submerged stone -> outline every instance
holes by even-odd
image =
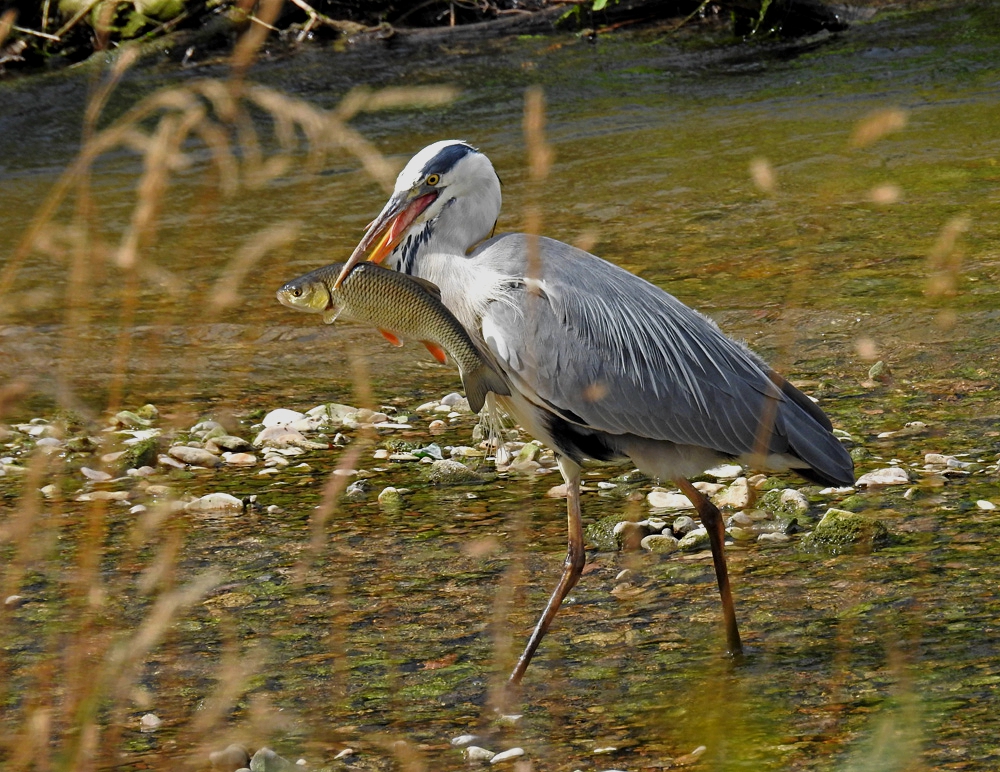
[[[445,484],[479,483],[484,480],[480,475],[460,462],[450,459],[439,459],[432,462],[429,469],[428,478],[431,482]]]
[[[651,534],[646,536],[641,540],[640,544],[642,548],[650,552],[660,554],[668,554],[677,551],[679,547],[679,540],[672,536],[661,534]]]
[[[258,750],[250,761],[250,767],[251,772],[289,772],[296,768],[293,763],[285,759],[269,748],[263,747]]]
[[[887,527],[879,520],[840,509],[830,508],[806,540],[807,544],[834,551],[840,551],[851,548],[869,550],[888,544],[890,536]]]
[[[246,748],[241,745],[233,743],[222,750],[213,752],[209,754],[209,760],[213,769],[217,772],[236,772],[236,770],[247,767],[250,762],[250,756]]]
[[[909,475],[905,470],[899,467],[889,467],[871,471],[858,478],[855,485],[859,487],[868,486],[899,485],[904,485],[909,483]]]

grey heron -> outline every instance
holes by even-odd
[[[370,259],[438,284],[443,302],[475,339],[484,343],[510,381],[512,394],[498,401],[528,432],[554,449],[567,491],[568,551],[562,574],[507,683],[516,687],[561,604],[581,574],[586,559],[580,507],[580,477],[583,460],[629,459],[643,472],[674,483],[692,501],[708,533],[722,605],[729,653],[743,653],[724,555],[724,522],[719,509],[688,480],[726,459],[773,471],[792,470],[809,480],[828,485],[853,484],[853,463],[822,410],[745,346],[725,336],[713,322],[658,287],[592,254],[555,240],[515,233],[492,236],[501,208],[501,183],[488,157],[466,142],[446,139],[418,151],[399,174],[393,195],[366,231],[337,282],[371,250]]]

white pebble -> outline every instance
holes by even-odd
[[[168,454],[173,457],[186,464],[193,466],[211,468],[218,466],[222,463],[221,459],[213,454],[203,449],[180,445],[171,447],[168,451]]]
[[[90,480],[97,482],[103,482],[112,479],[112,475],[106,472],[85,467],[81,467],[80,472]]]
[[[856,480],[856,486],[904,485],[909,483],[909,477],[906,471],[899,467],[888,467],[868,472]]]
[[[490,764],[496,764],[510,759],[519,757],[524,755],[525,751],[518,746],[496,754],[490,759]]]
[[[440,403],[436,401],[430,401],[422,404],[415,409],[415,412],[430,412],[436,409]]]
[[[162,724],[162,719],[151,713],[146,713],[140,719],[140,732],[149,732],[155,730]]]
[[[976,505],[979,509],[989,511],[995,510],[997,507],[993,502],[986,500],[977,500]]]
[[[233,511],[243,512],[244,505],[242,500],[227,493],[212,493],[203,496],[189,503],[185,507],[186,511],[198,513]]]
[[[343,749],[338,753],[334,756],[334,760],[339,760],[347,757],[354,754],[354,749],[348,747]]]
[[[264,418],[262,422],[265,428],[281,426],[286,426],[306,417],[303,413],[283,408],[279,408],[268,413]]]
[[[478,736],[471,734],[464,734],[451,739],[450,744],[455,747],[464,747],[474,742],[479,739]]]
[[[761,543],[784,543],[789,541],[790,537],[786,534],[778,532],[767,532],[759,534],[757,541]]]
[[[464,748],[463,753],[464,758],[470,761],[491,761],[497,754],[487,749],[474,745],[470,745]]]
[[[674,493],[654,490],[647,494],[647,502],[652,508],[661,509],[689,509],[694,507],[690,500],[682,493]]]
[[[742,467],[738,465],[721,465],[705,471],[706,474],[717,479],[734,479],[743,473]]]

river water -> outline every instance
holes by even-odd
[[[142,662],[135,692],[102,717],[101,766],[204,765],[205,752],[235,739],[322,767],[353,769],[451,769],[464,765],[450,738],[472,731],[490,748],[524,747],[520,770],[659,769],[705,745],[697,764],[706,769],[987,770],[1000,765],[997,518],[976,501],[997,503],[1000,183],[1000,13],[986,3],[908,15],[887,13],[842,35],[798,45],[707,47],[657,31],[622,33],[591,42],[566,35],[463,46],[398,44],[307,52],[254,67],[250,79],[323,109],[334,109],[351,87],[450,86],[459,88],[452,104],[362,114],[350,124],[398,166],[428,142],[464,138],[489,153],[504,183],[505,208],[498,230],[518,230],[537,201],[546,235],[583,244],[705,311],[812,393],[862,450],[858,473],[895,461],[911,469],[915,485],[868,493],[855,507],[884,519],[896,536],[893,546],[870,554],[826,555],[755,545],[733,550],[731,568],[749,657],[739,668],[725,660],[711,567],[704,558],[597,552],[526,677],[521,721],[497,726],[487,696],[555,580],[564,541],[562,502],[544,497],[556,475],[493,481],[470,490],[432,489],[403,467],[377,472],[373,482],[413,488],[402,510],[351,502],[334,511],[318,553],[308,553],[310,519],[340,451],[309,454],[310,468],[264,479],[253,472],[174,475],[170,484],[185,494],[227,490],[281,507],[281,513],[180,521],[162,537],[177,564],[165,589],[211,567],[223,577],[209,599],[186,611]],[[296,161],[267,185],[220,196],[210,154],[195,143],[161,199],[161,228],[145,242],[135,283],[116,263],[116,247],[133,211],[142,163],[130,151],[110,151],[92,167],[88,204],[71,196],[42,230],[42,244],[10,273],[17,244],[55,181],[77,153],[90,76],[69,72],[1,85],[0,268],[13,278],[0,318],[0,384],[23,383],[27,395],[3,421],[49,415],[58,400],[87,416],[152,401],[170,426],[185,428],[199,417],[227,418],[246,433],[261,410],[366,401],[408,409],[460,386],[453,370],[433,364],[418,345],[396,350],[358,325],[327,326],[278,306],[273,293],[284,280],[348,254],[387,195],[350,154],[334,150],[315,172]],[[77,553],[49,545],[19,594],[38,597],[12,618],[5,665],[20,690],[45,685],[53,707],[62,699],[53,681],[63,644],[132,634],[150,610],[154,550],[129,542],[130,516],[108,509],[96,538],[93,517],[67,499],[51,529],[70,544],[99,543],[102,609],[81,631],[71,618],[79,607],[61,597]],[[226,75],[223,65],[186,72],[147,66],[130,72],[108,102],[115,117],[155,90]],[[522,121],[525,88],[542,86],[554,165],[541,185],[529,179]],[[197,726],[219,684],[247,669],[229,718],[205,736]],[[235,259],[274,233],[280,243],[249,269],[230,304],[215,305]],[[924,475],[924,453],[962,453],[973,474]],[[588,519],[644,508],[590,492],[583,502]],[[91,220],[85,271],[74,273],[74,216]],[[29,725],[24,700],[9,692],[9,738]],[[857,138],[876,113],[895,129],[869,144]],[[52,755],[76,748],[71,729],[56,727]],[[157,732],[138,732],[138,717],[150,710],[166,721]],[[452,427],[449,444],[470,444],[471,418]],[[6,523],[27,503],[18,490],[2,504]],[[611,593],[623,568],[633,570],[632,587]],[[892,377],[872,382],[868,369],[881,359]],[[359,366],[372,396],[355,386]],[[916,420],[926,425],[882,438]],[[596,480],[622,471],[597,468]]]

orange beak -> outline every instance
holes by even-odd
[[[373,243],[377,241],[369,257],[371,261],[379,263],[395,249],[414,221],[439,195],[437,190],[410,200],[407,193],[394,195],[377,218],[371,223],[362,239],[344,266],[334,284],[334,289],[338,288],[353,267],[364,259],[366,253]]]

